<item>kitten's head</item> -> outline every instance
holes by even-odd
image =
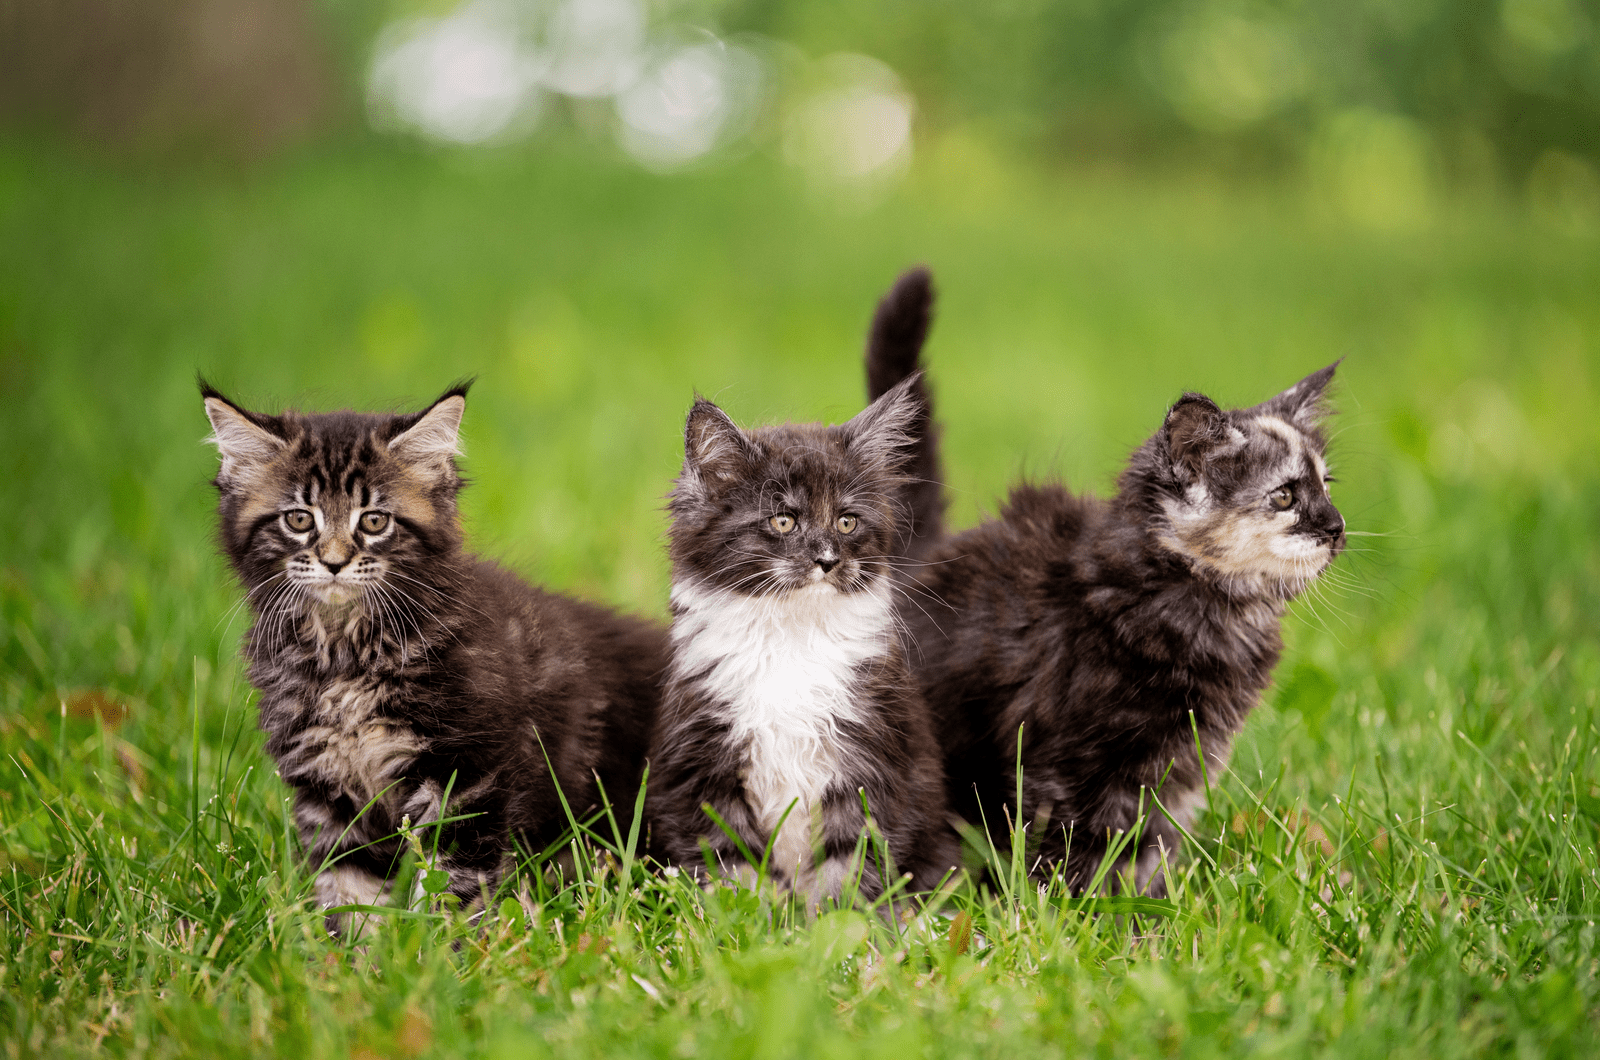
[[[803,591],[854,593],[883,584],[890,573],[900,513],[895,499],[905,483],[903,469],[915,451],[911,428],[926,411],[921,406],[916,374],[901,382],[844,425],[787,424],[743,431],[711,401],[698,399],[687,417],[684,467],[671,496],[671,550],[675,579],[747,596],[771,596]]]
[[[1187,558],[1195,569],[1237,595],[1286,600],[1301,592],[1345,547],[1344,520],[1329,498],[1322,419],[1328,414],[1323,398],[1337,366],[1336,362],[1257,407],[1224,411],[1203,395],[1187,394],[1170,409],[1162,429],[1135,454],[1122,478],[1123,495],[1139,500],[1155,524],[1155,536],[1162,546]]]
[[[307,415],[289,411],[274,416],[245,410],[202,381],[201,390],[222,463],[215,482],[220,494],[220,534],[227,553],[258,609],[268,605],[292,610],[359,605],[382,612],[386,604],[395,622],[406,623],[403,602],[414,597],[410,587],[428,579],[429,561],[459,549],[460,535],[455,499],[461,483],[454,461],[467,384],[452,388],[422,412],[402,415],[343,412]]]

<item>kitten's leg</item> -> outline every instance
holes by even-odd
[[[769,838],[758,825],[750,808],[742,797],[714,804],[717,813],[755,858],[757,863],[747,860],[737,843],[701,810],[696,811],[707,827],[701,836],[712,855],[711,873],[714,877],[744,888],[754,890],[760,886],[759,861],[768,845]],[[776,862],[777,850],[768,859],[766,877],[768,884],[783,888],[789,880],[789,873]],[[704,852],[696,842],[692,860],[683,858],[684,865],[692,866],[697,875],[704,874],[706,867]]]
[[[375,831],[384,827],[373,818],[354,819],[344,809],[305,789],[297,789],[294,812],[308,864],[320,870],[312,888],[319,906],[325,910],[347,905],[381,906],[387,903],[390,883],[380,868],[391,864],[399,846]],[[331,935],[359,937],[371,929],[376,918],[373,914],[329,914],[324,921]]]
[[[1180,835],[1157,809],[1147,791],[1143,797],[1144,820],[1140,820],[1140,790],[1114,787],[1104,790],[1084,822],[1077,823],[1070,837],[1070,850],[1063,841],[1060,821],[1045,838],[1066,856],[1062,875],[1072,893],[1083,894],[1091,887],[1109,848],[1121,842],[1122,835],[1137,827],[1140,831],[1136,841],[1126,844],[1101,881],[1098,894],[1135,894],[1163,897],[1166,887],[1160,871],[1162,848],[1170,859],[1179,848]],[[1060,857],[1047,856],[1039,872],[1044,876]]]
[[[495,780],[490,776],[464,789],[452,788],[445,805],[445,786],[431,778],[420,783],[403,803],[403,813],[410,817],[433,868],[447,872],[448,882],[444,891],[459,898],[458,908],[478,916],[502,877],[506,856],[505,848],[508,831],[503,805],[497,797]],[[446,817],[463,818],[439,824]]]
[[[894,815],[896,805],[890,792],[882,790],[868,790],[867,797],[877,831],[869,831],[861,803],[861,792],[854,786],[840,785],[827,790],[822,801],[820,820],[820,856],[814,879],[813,903],[822,895],[839,901],[848,889],[862,900],[874,901],[882,894],[886,882],[898,872],[885,837],[891,829],[882,814]],[[863,835],[867,836],[865,846],[857,855]]]
[[[363,867],[341,863],[331,867],[318,876],[313,887],[318,905],[325,910],[349,905],[382,906],[387,905],[391,882],[375,875]],[[374,914],[355,912],[326,914],[325,925],[330,934],[344,939],[358,940],[373,928],[379,917]]]

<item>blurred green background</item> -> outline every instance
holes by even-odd
[[[213,470],[195,372],[253,408],[416,408],[461,375],[477,375],[464,427],[469,542],[538,581],[632,610],[665,616],[664,496],[681,457],[681,420],[697,388],[744,421],[847,418],[862,404],[861,343],[874,301],[907,264],[931,265],[942,293],[929,358],[944,434],[954,525],[972,525],[1025,473],[1101,491],[1182,390],[1253,404],[1339,357],[1333,496],[1361,537],[1287,623],[1281,679],[1240,740],[1236,775],[1334,826],[1354,806],[1432,854],[1396,921],[1373,889],[1349,915],[1391,950],[1307,943],[1280,966],[1312,996],[1364,960],[1397,1028],[1433,989],[1483,1049],[1542,1048],[1554,1002],[1591,1017],[1600,998],[1594,975],[1595,688],[1600,682],[1600,179],[1600,10],[1576,0],[886,2],[309,3],[292,0],[19,0],[0,8],[0,735],[16,771],[0,787],[0,866],[13,907],[47,909],[55,872],[88,846],[51,831],[57,810],[175,851],[188,780],[256,748],[236,646],[248,619],[212,540]],[[52,1003],[50,944],[0,968],[7,1024],[77,1044],[79,1015],[117,1011],[119,993]],[[139,931],[163,932],[207,882],[166,866]],[[1224,999],[1229,1010],[1304,1044],[1268,985]],[[280,789],[258,769],[238,813],[270,839]],[[1434,923],[1438,886],[1471,890],[1477,919]],[[36,760],[60,792],[34,790],[17,763]],[[1173,972],[1203,994],[1221,979],[1199,966]],[[1243,834],[1245,820],[1210,815],[1202,835]],[[71,934],[125,932],[89,920],[50,922]],[[245,915],[216,896],[211,921]],[[1407,954],[1446,955],[1406,973]],[[1502,1013],[1493,997],[1534,990]]]

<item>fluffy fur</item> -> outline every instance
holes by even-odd
[[[555,784],[580,815],[601,805],[596,776],[625,818],[633,806],[666,658],[664,629],[528,586],[507,571],[463,552],[455,495],[462,485],[455,464],[466,387],[453,388],[420,414],[263,414],[248,411],[201,383],[220,456],[220,539],[257,616],[245,644],[270,753],[295,796],[295,816],[310,864],[327,867],[316,882],[323,907],[384,903],[402,849],[395,832],[405,816],[433,843],[431,823],[470,814],[443,827],[438,846],[451,891],[470,905],[495,884],[517,844],[535,853],[559,837],[566,825]]]
[[[939,428],[932,420],[933,396],[925,375],[921,374],[921,353],[931,327],[935,302],[935,290],[929,270],[919,265],[904,272],[879,302],[869,332],[865,359],[870,400],[876,400],[900,382],[915,377],[912,387],[918,413],[908,429],[913,440],[911,454],[900,474],[906,480],[901,492],[904,505],[898,553],[905,561],[919,561],[943,536],[945,504],[938,440]]]
[[[1225,764],[1233,738],[1268,683],[1281,649],[1280,624],[1285,608],[1344,548],[1344,522],[1327,493],[1323,398],[1336,366],[1328,366],[1258,407],[1226,411],[1201,395],[1187,394],[1170,409],[1160,430],[1132,455],[1114,498],[1103,500],[1050,485],[1017,487],[998,518],[938,545],[916,575],[917,604],[901,613],[913,633],[915,674],[939,722],[952,809],[974,825],[985,820],[998,841],[1013,820],[1030,830],[1042,875],[1060,868],[1069,887],[1088,888],[1114,836],[1132,830],[1141,808],[1152,817],[1117,869],[1134,860],[1134,885],[1159,894],[1159,851],[1176,847],[1177,831],[1154,806],[1153,795],[1186,827],[1203,779],[1194,728],[1211,770]],[[1024,782],[1020,809],[1014,784],[1020,730]],[[893,373],[875,378],[875,385],[893,383]]]
[[[906,668],[893,609],[892,560],[900,532],[897,495],[923,409],[911,378],[843,426],[787,425],[743,432],[712,403],[698,400],[688,417],[684,468],[672,496],[673,652],[653,754],[649,805],[658,856],[700,870],[706,845],[717,871],[740,877],[752,875],[738,842],[760,859],[769,846],[771,877],[814,901],[840,898],[857,872],[864,897],[880,895],[888,880],[874,857],[854,858],[866,823],[861,804],[863,791],[897,872],[909,872],[916,888],[933,887],[958,858],[945,817],[940,764],[930,719]],[[701,807],[709,804],[740,840],[730,839]]]

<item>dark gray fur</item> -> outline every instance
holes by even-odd
[[[901,473],[906,482],[900,493],[905,505],[898,555],[911,563],[923,559],[928,550],[943,537],[946,502],[943,493],[943,474],[939,456],[939,427],[932,419],[933,395],[926,376],[921,373],[921,353],[932,324],[936,295],[930,271],[921,265],[905,271],[878,303],[869,333],[865,358],[870,398],[874,400],[902,381],[917,376],[912,386],[917,403],[917,418],[910,426],[915,448]]]
[[[1135,887],[1162,894],[1158,852],[1176,850],[1178,832],[1154,806],[1153,795],[1186,827],[1203,781],[1195,734],[1213,774],[1227,761],[1232,741],[1270,680],[1281,649],[1280,623],[1285,608],[1344,548],[1344,521],[1328,497],[1322,471],[1324,398],[1336,366],[1329,366],[1260,406],[1226,412],[1201,395],[1187,394],[1170,409],[1161,428],[1134,452],[1111,499],[1072,494],[1060,485],[1016,486],[999,517],[932,547],[900,612],[913,636],[913,669],[940,727],[952,811],[975,826],[984,821],[1003,850],[1010,822],[1021,821],[1036,846],[1041,877],[1058,869],[1074,891],[1088,888],[1113,836],[1133,828],[1141,806],[1150,819],[1104,887],[1117,889],[1132,857]],[[1261,576],[1250,568],[1255,546],[1301,548],[1307,557],[1280,568],[1261,560]],[[1294,524],[1279,534],[1268,495],[1284,485],[1292,489]],[[870,394],[898,382],[894,372],[869,371]],[[1020,811],[1015,800],[1019,730],[1024,781]]]

